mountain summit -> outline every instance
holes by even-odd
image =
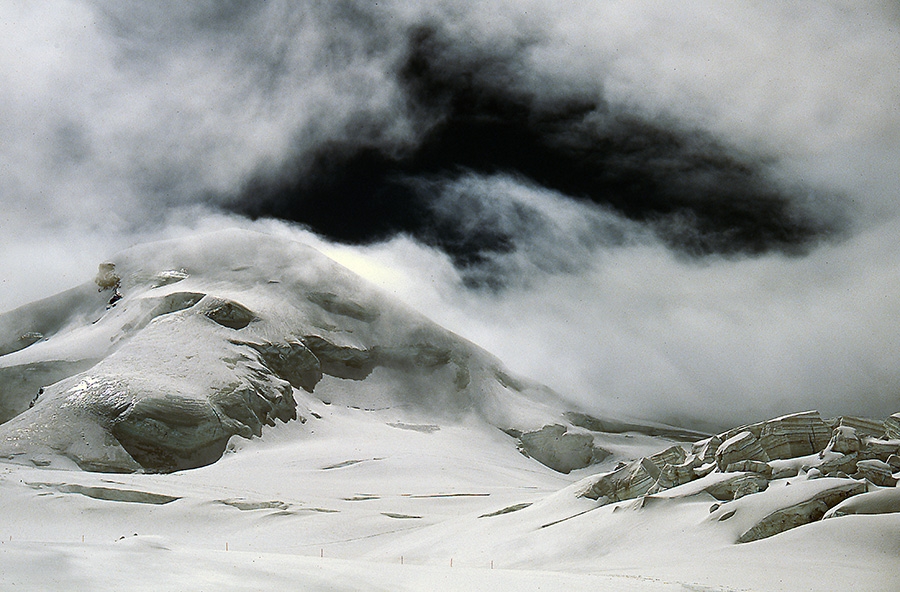
[[[0,318],[0,404],[6,423],[0,427],[0,454],[48,462],[67,457],[83,469],[103,471],[168,471],[202,466],[218,460],[232,436],[261,437],[265,425],[310,419],[309,399],[367,409],[397,409],[400,416],[420,414],[435,419],[460,419],[471,415],[505,430],[526,430],[540,427],[562,411],[561,403],[550,390],[512,376],[500,362],[481,349],[394,300],[316,250],[295,242],[241,230],[226,231],[132,248],[101,265],[96,281],[7,313]]]

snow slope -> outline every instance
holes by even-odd
[[[805,472],[772,480],[767,489],[723,505],[703,489],[722,472],[652,495],[607,505],[581,495],[598,474],[694,438],[663,426],[627,425],[605,431],[572,425],[565,405],[549,389],[512,377],[493,356],[393,301],[309,247],[245,231],[228,231],[131,249],[114,259],[117,288],[90,284],[0,316],[0,396],[8,419],[0,428],[0,586],[5,589],[142,590],[896,590],[900,585],[900,515],[886,489],[864,484],[878,498],[834,517],[750,543],[735,544],[741,533],[774,510],[850,479],[811,479]],[[548,439],[550,452],[593,451],[589,466],[562,473],[520,452],[523,434],[551,424],[563,425],[566,435]]]
[[[4,381],[3,397],[10,415],[23,409],[39,389],[33,369],[37,364],[52,376],[33,408],[9,421],[0,431],[6,438],[0,453],[29,456],[45,454],[44,463],[59,462],[59,454],[85,468],[111,471],[168,470],[201,466],[219,458],[230,436],[261,436],[263,425],[311,417],[304,408],[310,398],[366,408],[405,407],[450,420],[472,413],[501,428],[539,428],[553,398],[541,395],[545,390],[509,376],[493,357],[394,301],[387,299],[349,271],[306,246],[243,231],[225,231],[182,241],[136,248],[114,260],[116,281],[106,289],[80,288],[4,315],[0,340],[8,344],[28,342],[21,336],[35,336],[37,342],[2,357],[2,370],[7,377],[22,375],[28,379]],[[91,369],[65,377],[66,370]]]

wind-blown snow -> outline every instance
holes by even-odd
[[[243,214],[280,216],[319,234],[305,239],[393,269],[388,288],[444,325],[493,351],[521,374],[557,353],[568,359],[540,379],[594,412],[632,413],[662,421],[678,418],[720,427],[813,407],[827,413],[890,414],[900,382],[895,358],[897,204],[899,16],[894,2],[879,0],[742,4],[576,0],[562,7],[534,1],[294,2],[287,1],[133,5],[97,0],[59,0],[50,4],[11,2],[0,9],[0,113],[3,213],[0,217],[0,309],[9,309],[81,283],[99,261],[132,244],[228,225],[272,231],[279,223],[247,220]],[[365,249],[358,242],[388,241]],[[276,232],[301,233],[290,225]]]
[[[0,426],[0,585],[73,589],[207,589],[444,590],[545,589],[640,590],[751,589],[774,590],[896,589],[899,516],[892,490],[845,477],[815,478],[818,455],[773,465],[795,476],[773,477],[766,490],[723,503],[706,491],[711,484],[742,473],[715,473],[661,493],[615,503],[583,496],[597,479],[623,462],[675,449],[693,434],[668,426],[575,414],[551,389],[515,377],[492,355],[435,324],[310,247],[263,234],[233,230],[136,247],[113,258],[102,289],[91,283],[0,316],[0,371],[9,373],[44,362],[67,378],[44,387],[33,403],[6,405],[14,417]],[[773,513],[837,489],[856,493],[824,520],[748,543],[735,542]],[[553,470],[530,446],[554,447],[570,462],[583,439],[594,444],[593,464]],[[896,417],[885,423],[847,418],[879,438],[898,426]],[[865,443],[900,453],[900,441],[887,439]],[[8,379],[0,385],[4,400],[23,386]],[[42,334],[18,342],[16,333],[37,326]]]
[[[244,231],[223,231],[190,239],[138,247],[120,255],[108,267],[115,282],[98,281],[100,289],[80,288],[4,315],[2,338],[13,350],[21,335],[38,335],[36,342],[2,357],[3,399],[16,416],[28,405],[34,406],[2,426],[4,453],[28,456],[59,453],[87,469],[128,471],[137,469],[170,470],[199,466],[217,460],[231,435],[261,436],[263,425],[310,418],[303,399],[296,401],[292,388],[321,400],[367,408],[405,407],[448,419],[474,413],[500,428],[534,429],[541,426],[528,409],[553,402],[528,402],[521,392],[531,387],[507,374],[490,355],[381,294],[346,269],[305,245]],[[34,367],[58,373],[45,384],[35,383]]]

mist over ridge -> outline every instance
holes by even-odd
[[[827,414],[892,414],[900,401],[896,316],[900,309],[896,167],[900,150],[898,14],[893,2],[796,2],[733,6],[709,1],[667,6],[646,2],[571,2],[565,8],[529,1],[309,2],[158,3],[143,5],[70,0],[44,4],[12,3],[0,9],[0,96],[2,231],[0,309],[5,310],[82,282],[94,274],[97,263],[130,244],[228,226],[249,227],[302,240],[356,264],[357,270],[444,325],[483,346],[521,373],[549,367],[539,379],[587,407],[661,419],[697,420],[722,425],[813,407]]]

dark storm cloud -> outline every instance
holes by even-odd
[[[817,406],[825,413],[881,414],[897,410],[900,381],[896,319],[899,308],[897,173],[900,156],[900,14],[894,1],[862,0],[727,2],[471,0],[200,2],[121,2],[110,0],[9,1],[0,4],[0,308],[7,309],[90,279],[101,261],[132,243],[230,225],[249,226],[311,242],[456,331],[501,356],[513,369],[550,384],[589,410],[729,424]],[[322,234],[317,236],[266,215],[298,221]]]
[[[257,176],[230,207],[251,216],[271,216],[298,221],[335,240],[366,243],[404,232],[447,251],[463,265],[471,265],[487,252],[513,249],[513,237],[482,224],[478,233],[463,237],[458,229],[466,227],[464,218],[478,214],[461,201],[454,216],[448,218],[446,206],[436,212],[434,202],[448,197],[433,189],[467,175],[504,175],[613,210],[631,220],[650,224],[665,242],[681,252],[693,254],[757,254],[773,251],[800,253],[819,240],[840,231],[844,222],[836,215],[825,216],[804,208],[805,201],[834,201],[833,196],[817,195],[813,188],[781,185],[767,173],[774,157],[746,153],[728,146],[703,130],[686,128],[671,120],[649,120],[591,94],[576,92],[547,101],[545,82],[529,79],[523,58],[537,41],[528,34],[504,46],[495,44],[479,47],[464,43],[436,25],[418,25],[407,31],[406,49],[396,68],[398,87],[402,90],[406,117],[414,118],[421,133],[405,146],[386,145],[366,129],[377,129],[377,123],[360,119],[349,123],[360,132],[339,141],[330,141],[301,155],[303,166],[292,165],[277,177]]]

